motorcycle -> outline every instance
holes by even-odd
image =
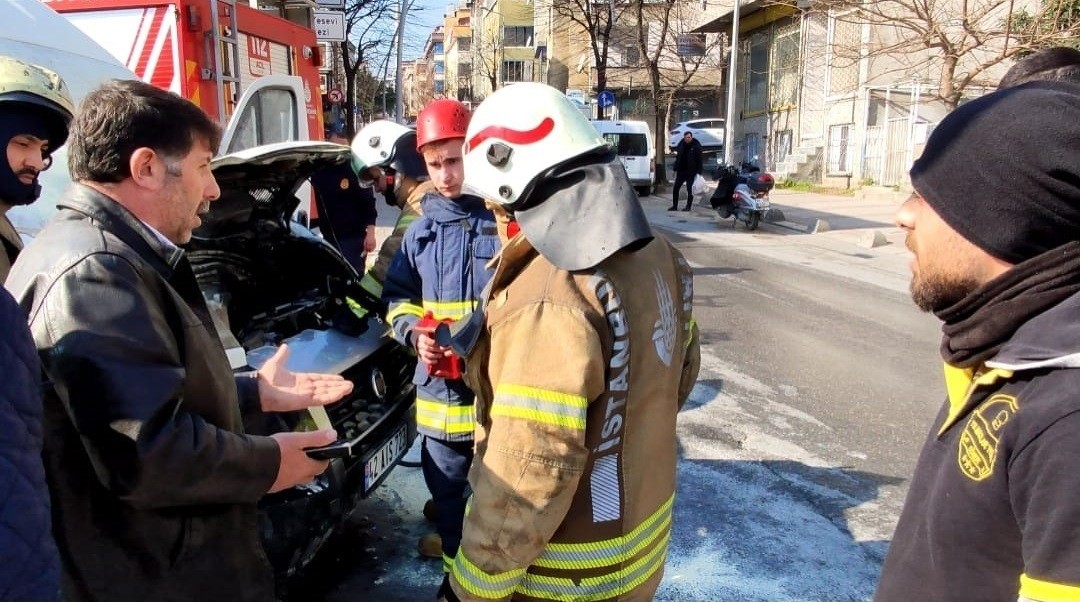
[[[733,216],[735,222],[743,222],[747,230],[753,230],[757,228],[763,216],[770,208],[769,193],[775,185],[774,177],[751,163],[743,162],[738,170],[734,165],[719,164],[715,176],[717,187],[709,202],[723,220]]]

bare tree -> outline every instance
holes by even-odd
[[[1048,2],[1012,0],[813,0],[809,10],[827,15],[847,28],[869,26],[869,38],[854,34],[849,40],[833,40],[830,48],[832,67],[842,64],[854,65],[863,59],[871,61],[876,75],[893,81],[919,79],[937,83],[925,94],[940,100],[950,111],[975,88],[996,86],[997,67],[1012,59],[1042,47],[1076,42],[1080,35],[1077,0],[1056,0]],[[792,0],[777,0],[775,4],[793,5]]]
[[[709,80],[720,81],[715,75],[722,72],[723,54],[723,35],[691,33],[695,17],[692,3],[685,0],[665,0],[658,2],[651,0],[630,0],[630,7],[635,23],[632,32],[650,86],[654,127],[657,138],[655,161],[658,182],[668,182],[664,161],[666,142],[660,142],[665,137],[674,101],[692,81],[699,79],[699,72],[709,71]]]
[[[570,27],[571,31],[580,33],[586,36],[591,51],[596,72],[596,92],[602,91],[608,88],[607,68],[613,29],[621,14],[628,8],[624,2],[587,0],[552,0],[551,5],[554,14],[573,23],[577,27]]]
[[[358,79],[363,83],[364,78],[358,77],[370,51],[385,45],[388,40],[388,31],[386,27],[387,17],[396,5],[390,0],[349,0],[345,9],[345,41],[335,44],[341,56],[346,82],[344,112],[348,139],[354,136],[354,99],[365,97],[358,94]]]
[[[485,96],[485,89],[490,93],[497,89],[501,67],[500,54],[501,46],[500,41],[492,36],[484,36],[483,23],[473,27],[474,38],[472,48],[472,55],[473,59],[472,72],[474,77],[486,82],[487,86],[478,86],[473,88],[474,102],[480,102]]]

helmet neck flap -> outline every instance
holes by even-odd
[[[558,268],[572,271],[592,268],[617,252],[628,247],[639,248],[654,238],[652,230],[623,167],[613,152],[600,155],[592,154],[556,167],[536,180],[521,208],[514,211],[514,215],[527,239],[537,251]]]

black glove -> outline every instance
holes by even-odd
[[[450,584],[449,574],[445,574],[441,585],[437,594],[437,602],[461,602],[454,592]]]

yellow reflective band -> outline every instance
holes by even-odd
[[[418,317],[422,317],[424,313],[422,309],[418,306],[413,304],[402,302],[398,302],[389,308],[386,318],[387,322],[391,323],[399,317],[410,315],[414,315]]]
[[[662,569],[666,558],[670,531],[650,553],[631,564],[605,575],[580,578],[564,578],[527,574],[516,592],[535,598],[565,602],[588,602],[612,599],[630,592],[655,575],[657,571]]]
[[[1020,579],[1020,585],[1019,596],[1023,598],[1039,602],[1080,602],[1080,585],[1069,585],[1040,580],[1021,574]]]
[[[362,318],[368,314],[368,310],[361,304],[355,300],[350,297],[346,297],[346,302],[347,306],[356,317]]]
[[[691,317],[689,325],[689,336],[688,336],[685,344],[685,348],[689,348],[691,344],[694,340],[696,338],[697,328],[696,318]]]
[[[451,573],[454,561],[454,558],[449,556],[444,553],[442,556],[443,570],[444,573]]]
[[[454,561],[452,573],[457,582],[472,596],[487,599],[500,599],[508,597],[514,592],[525,573],[525,569],[516,569],[502,573],[488,574],[468,560],[463,551],[459,550]]]
[[[413,214],[401,214],[395,225],[395,231],[399,229],[403,231],[407,230],[410,225],[417,219],[421,216]]]
[[[459,319],[469,314],[476,308],[477,304],[476,300],[471,300],[452,302],[444,302],[429,300],[423,300],[423,307],[424,311],[431,311],[434,317],[439,320],[445,319],[449,318],[455,320]]]
[[[370,270],[364,274],[360,281],[360,284],[362,288],[377,298],[381,298],[382,290],[382,284],[374,277],[373,272]]]
[[[416,398],[416,420],[418,425],[441,432],[449,434],[456,434],[471,433],[475,427],[475,410],[473,405],[453,405],[430,399]]]
[[[602,541],[577,543],[549,543],[541,556],[533,563],[537,566],[560,569],[592,569],[624,563],[635,557],[670,531],[674,494],[661,507],[630,532],[618,537]]]
[[[586,417],[588,402],[584,397],[548,390],[512,384],[501,384],[497,386],[491,409],[491,415],[518,418],[563,427],[584,430],[586,426]]]

